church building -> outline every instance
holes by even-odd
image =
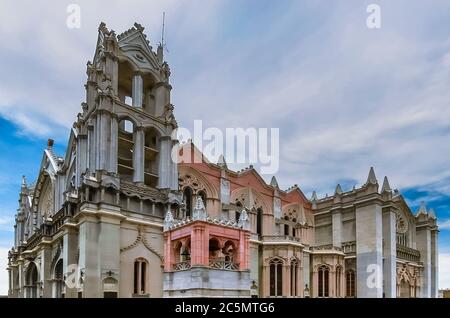
[[[183,297],[316,297],[329,298],[360,297],[365,298],[438,297],[438,229],[435,213],[423,204],[418,211],[412,211],[399,191],[391,188],[387,176],[380,185],[372,167],[363,186],[345,192],[338,184],[332,196],[307,198],[297,185],[281,190],[275,177],[267,184],[252,166],[240,171],[230,170],[222,156],[218,162],[211,162],[191,143],[180,145],[171,135],[178,126],[171,101],[170,68],[164,60],[162,44],[154,51],[140,24],[118,35],[101,23],[93,61],[87,63],[86,97],[71,130],[65,155],[55,154],[51,138],[43,152],[37,181],[30,183],[23,176],[14,228],[14,245],[8,254],[9,297],[20,298]],[[201,159],[177,163],[172,160],[173,148]]]

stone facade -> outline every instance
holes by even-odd
[[[229,169],[224,159],[212,164],[191,144],[185,144],[179,153],[202,159],[175,164],[170,155],[178,142],[170,137],[177,125],[170,100],[170,68],[164,60],[162,45],[154,52],[139,24],[118,36],[102,23],[99,28],[97,45],[93,61],[87,63],[86,99],[70,133],[66,154],[61,158],[54,153],[51,139],[44,151],[37,181],[30,184],[23,178],[16,217],[14,246],[9,253],[9,297],[334,297],[437,297],[438,235],[436,216],[423,205],[414,215],[400,193],[391,189],[386,177],[380,190],[373,168],[362,187],[345,193],[338,184],[334,195],[319,199],[315,193],[308,200],[297,185],[285,190],[280,189],[274,176],[268,185],[252,167],[237,172]]]

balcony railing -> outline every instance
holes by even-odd
[[[223,258],[210,258],[209,261],[209,265],[211,268],[229,270],[238,270],[240,265],[231,261],[228,261]]]
[[[185,261],[177,263],[174,264],[174,270],[176,271],[180,271],[187,270],[191,268],[191,264],[190,260],[186,261]]]
[[[420,262],[420,252],[417,250],[408,247],[403,245],[397,245],[396,251],[396,255],[398,259],[415,262],[418,263]]]
[[[342,245],[342,249],[345,254],[355,254],[356,252],[356,241],[349,241],[347,242],[343,242]]]
[[[269,235],[271,236],[266,235],[264,236],[263,237],[263,241],[267,241],[284,242],[293,242],[300,243],[301,241],[301,239],[299,238],[287,235]]]

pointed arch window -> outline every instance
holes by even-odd
[[[270,268],[270,296],[282,296],[282,285],[283,279],[282,275],[283,263],[281,259],[276,258],[271,260],[269,264]]]
[[[325,265],[321,265],[318,270],[318,297],[329,297],[329,267]]]
[[[355,274],[354,270],[348,270],[346,273],[346,296],[349,297],[355,297]]]
[[[135,260],[134,265],[134,294],[141,295],[146,294],[148,293],[147,288],[147,283],[148,267],[148,263],[146,259],[142,258],[139,258]]]

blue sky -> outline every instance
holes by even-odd
[[[85,65],[93,56],[100,20],[119,33],[138,22],[143,25],[152,45],[156,47],[160,39],[162,11],[166,12],[167,59],[172,69],[172,100],[179,125],[191,128],[194,119],[202,119],[205,127],[280,127],[281,145],[279,183],[283,189],[297,183],[308,196],[315,189],[321,195],[332,192],[339,181],[345,189],[364,183],[370,166],[374,166],[379,182],[387,174],[392,187],[399,188],[415,212],[422,199],[437,212],[440,226],[441,287],[450,287],[450,34],[450,1],[365,1],[361,0],[319,1],[214,0],[210,1],[108,1],[108,7],[99,1],[29,1],[19,0],[0,3],[0,160],[0,256],[4,255],[12,243],[12,226],[22,174],[31,182],[35,179],[47,138],[55,139],[57,152],[63,154],[71,125],[84,99]],[[366,6],[372,2],[381,6],[382,29],[372,30],[366,27]],[[66,25],[68,3],[78,3],[81,9],[81,29],[68,29]],[[5,292],[6,276],[0,274],[0,294]]]

